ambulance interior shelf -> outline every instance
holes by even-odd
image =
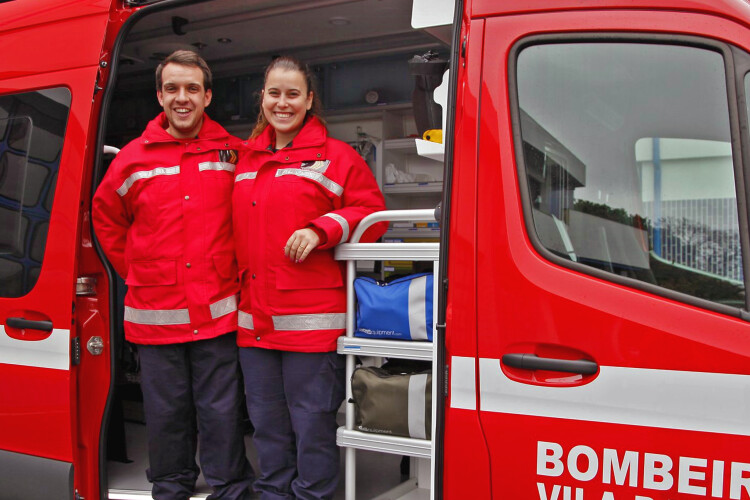
[[[355,368],[355,358],[364,356],[411,359],[436,362],[434,343],[437,339],[437,333],[433,328],[433,342],[397,341],[354,337],[356,310],[355,296],[353,283],[356,276],[356,262],[363,260],[404,260],[433,262],[433,277],[437,284],[439,244],[428,242],[406,243],[358,243],[366,229],[376,222],[385,221],[436,222],[436,211],[431,209],[414,210],[391,210],[374,213],[363,219],[354,232],[349,243],[339,245],[335,252],[336,260],[347,260],[347,313],[346,336],[339,337],[337,352],[346,356],[346,424],[337,431],[337,444],[345,449],[345,499],[352,500],[356,499],[356,449],[416,457],[416,477],[396,488],[400,491],[390,491],[388,498],[398,498],[393,494],[410,495],[416,492],[421,497],[429,498],[433,489],[434,475],[434,448],[432,440],[419,439],[355,431],[355,412],[350,381]],[[436,409],[434,403],[437,399],[436,394],[437,386],[432,384],[432,436],[435,436]],[[433,288],[433,303],[437,303],[436,297],[438,286]]]
[[[388,195],[442,193],[443,186],[442,177],[442,168],[444,147],[442,143],[433,142],[413,137],[396,139],[388,139],[383,142],[383,148],[389,153],[385,166],[383,192]]]
[[[442,138],[442,127],[446,124],[447,92],[450,72],[446,69],[441,78],[430,76],[436,82],[441,82],[434,90],[429,92],[429,102],[415,103],[414,111],[415,117],[420,113],[420,109],[425,106],[433,106],[432,114],[439,109],[442,116],[433,117],[441,120],[435,123],[436,130],[421,130],[417,124],[417,137],[389,139],[382,142],[387,157],[383,160],[383,192],[387,195],[427,195],[431,193],[441,193],[443,188],[442,178],[444,157],[444,146]],[[398,123],[384,128],[398,132]],[[434,72],[437,67],[429,69]],[[406,128],[400,128],[403,133]],[[407,176],[414,178],[403,178]]]

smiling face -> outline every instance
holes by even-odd
[[[165,112],[169,125],[167,132],[174,137],[179,139],[192,138],[196,137],[202,125],[204,110],[210,103],[212,95],[211,90],[205,90],[203,73],[200,68],[173,63],[168,63],[162,70],[162,87],[157,92],[157,97]]]
[[[303,124],[306,113],[312,107],[313,99],[313,94],[307,87],[304,74],[300,71],[275,68],[268,73],[263,91],[262,102],[262,107],[264,115],[269,124],[276,130],[276,149],[284,148],[297,135]]]

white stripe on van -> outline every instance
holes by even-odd
[[[450,376],[450,407],[460,409],[476,410],[476,395],[475,368],[476,358],[468,357],[453,356],[451,359]]]
[[[599,375],[588,384],[572,387],[555,387],[539,386],[512,381],[502,373],[499,359],[479,358],[480,406],[481,411],[586,421],[750,436],[750,376],[744,375],[683,371],[601,366]],[[457,375],[455,368],[451,378]]]
[[[70,330],[58,329],[53,329],[49,337],[43,340],[35,341],[23,341],[12,338],[7,335],[5,325],[0,325],[0,364],[4,364],[62,370],[70,370]]]

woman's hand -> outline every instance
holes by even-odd
[[[308,228],[295,231],[288,240],[284,248],[284,255],[295,263],[303,262],[312,250],[320,244],[320,239],[314,230]]]

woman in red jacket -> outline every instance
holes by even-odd
[[[336,352],[336,339],[344,333],[346,304],[343,263],[334,260],[333,247],[346,241],[359,221],[368,214],[385,209],[383,197],[367,164],[349,145],[329,137],[319,116],[320,104],[309,68],[292,57],[279,57],[266,70],[258,122],[247,144],[245,154],[237,165],[233,195],[234,231],[241,282],[238,341],[247,397],[248,410],[255,429],[254,440],[259,455],[260,475],[255,484],[264,499],[331,499],[338,481],[339,453],[336,443],[336,415],[344,396],[344,360]],[[379,224],[366,233],[363,241],[378,239],[386,228]]]

